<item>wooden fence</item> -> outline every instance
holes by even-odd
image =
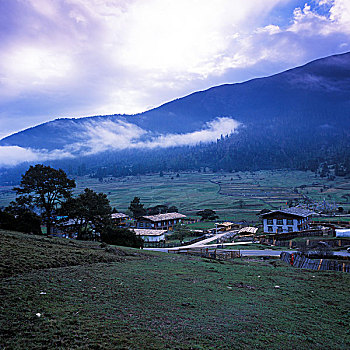
[[[170,251],[169,252],[173,253],[189,255],[198,256],[205,258],[221,260],[232,260],[236,258],[240,258],[241,256],[240,251],[231,250],[229,251],[223,251],[215,249],[201,248],[199,249],[181,249]]]
[[[262,238],[258,241],[262,244],[274,245],[275,246],[291,248],[291,249],[296,248],[302,248],[306,247],[310,248],[317,245],[318,240],[292,241],[294,240],[278,240],[274,238]],[[345,247],[350,246],[350,239],[334,239],[330,240],[325,240],[325,241],[330,248],[343,247]]]
[[[310,269],[319,271],[323,270],[340,271],[350,273],[350,263],[327,259],[311,259],[305,256],[300,255],[286,252],[281,252],[280,259],[290,264],[291,266],[299,268]]]

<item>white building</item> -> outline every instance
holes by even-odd
[[[264,233],[280,233],[293,232],[305,230],[310,229],[309,225],[311,221],[311,217],[314,213],[308,210],[295,207],[291,208],[283,209],[279,210],[275,210],[261,215],[263,219],[263,229]]]
[[[140,236],[144,241],[145,242],[157,242],[164,241],[165,239],[165,232],[166,234],[167,230],[165,230],[145,229],[133,229],[133,230],[137,236]]]

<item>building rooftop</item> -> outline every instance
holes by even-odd
[[[230,222],[225,222],[221,223],[215,223],[215,225],[220,226],[228,227],[234,225],[234,223]]]
[[[126,218],[129,216],[123,213],[112,213],[111,216],[112,219]]]
[[[270,211],[270,212],[262,214],[261,216],[266,216],[277,213],[287,214],[301,217],[305,217],[304,218],[315,214],[314,212],[309,210],[296,207],[292,207],[290,208],[282,209]]]
[[[258,228],[254,227],[245,227],[241,229],[240,229],[238,233],[240,234],[244,233],[248,233],[255,234],[258,230]]]
[[[163,230],[145,229],[133,229],[136,235],[143,236],[159,236],[164,234],[168,231],[167,230]]]
[[[153,215],[147,216],[143,216],[143,218],[156,222],[160,221],[176,219],[184,218],[187,216],[179,213],[166,213],[164,214]]]

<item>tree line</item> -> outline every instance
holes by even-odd
[[[139,247],[143,245],[143,241],[130,229],[114,226],[111,215],[113,210],[106,194],[96,192],[88,188],[74,198],[73,190],[76,186],[75,181],[68,178],[67,174],[61,169],[57,170],[49,166],[38,164],[29,168],[23,176],[19,186],[14,188],[16,199],[10,205],[0,212],[0,228],[36,234],[41,234],[41,224],[43,223],[46,227],[47,234],[51,234],[53,226],[77,233],[77,239],[99,239],[107,243],[112,244]]]

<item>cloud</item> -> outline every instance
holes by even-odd
[[[66,0],[5,0],[0,2],[0,118],[6,119],[6,125],[1,124],[0,137],[42,121],[52,120],[58,117],[78,117],[91,115],[140,112],[178,97],[219,84],[236,82],[271,74],[299,65],[316,58],[350,50],[350,2],[346,0],[315,0],[308,4],[299,0],[249,0],[241,2],[229,0],[204,1],[194,0]]]
[[[81,155],[89,155],[98,153],[109,150],[140,149],[145,149],[164,148],[182,146],[193,146],[202,143],[207,143],[216,141],[221,135],[226,136],[236,132],[241,123],[233,119],[226,117],[221,117],[205,124],[202,129],[193,132],[181,134],[175,134],[153,135],[151,131],[147,131],[134,124],[121,121],[114,122],[109,120],[107,121],[97,121],[85,123],[81,136],[85,142],[78,142],[68,146],[67,151]]]
[[[17,146],[0,146],[0,167],[11,167],[20,164],[24,162],[33,162],[49,160],[55,160],[65,158],[71,158],[74,156],[68,152],[61,150],[48,151],[46,150],[37,150],[29,148],[25,148]]]
[[[241,123],[233,119],[226,117],[221,117],[205,124],[201,130],[182,134],[167,134],[155,136],[149,131],[143,129],[134,124],[120,120],[115,122],[109,120],[103,121],[88,121],[83,123],[81,132],[77,136],[79,141],[66,146],[62,149],[57,149],[50,151],[43,149],[33,149],[14,146],[0,146],[0,166],[5,167],[9,167],[17,165],[24,162],[32,162],[70,158],[93,155],[106,151],[118,151],[128,149],[144,149],[165,148],[181,146],[192,146],[202,143],[214,142],[222,136],[230,135],[236,132]]]
[[[196,145],[200,143],[206,143],[215,141],[222,136],[230,135],[234,133],[241,124],[237,121],[233,119],[225,117],[221,117],[213,121],[206,123],[205,127],[201,130],[183,134],[169,134],[163,135],[153,138],[149,141],[140,142],[135,145],[135,147],[140,148],[147,148],[152,149],[157,147],[166,148],[164,147],[187,146],[192,146]]]

